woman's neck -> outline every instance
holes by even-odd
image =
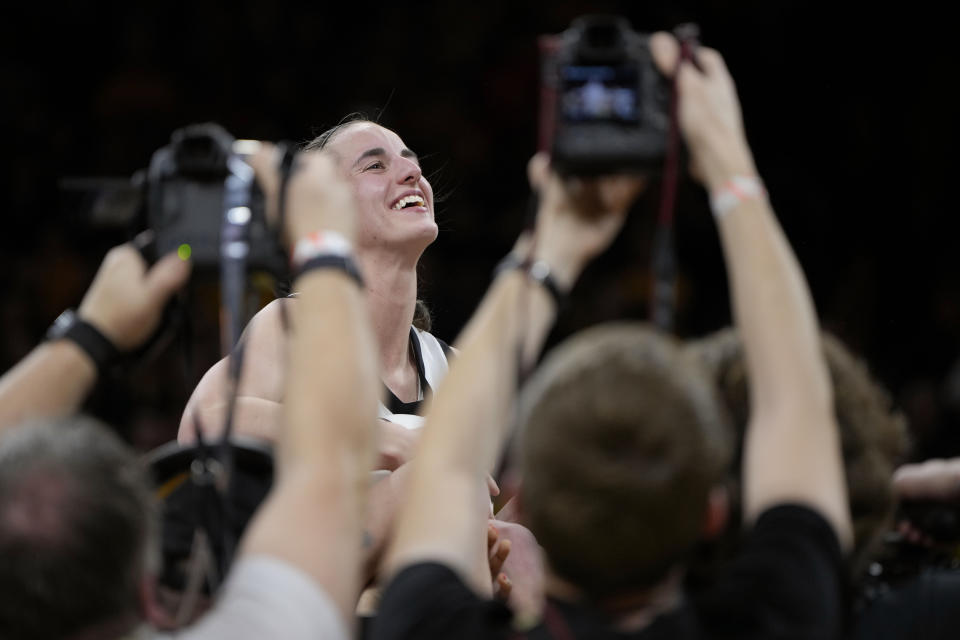
[[[404,402],[416,399],[417,371],[410,358],[409,333],[416,305],[417,287],[416,262],[383,252],[367,251],[356,255],[366,283],[367,299],[384,383]]]

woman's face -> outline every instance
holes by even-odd
[[[357,243],[361,246],[415,252],[415,260],[437,236],[438,229],[434,219],[433,189],[422,174],[417,157],[393,131],[367,121],[349,125],[336,134],[325,148],[336,155],[338,163],[348,176],[353,188],[359,212]]]

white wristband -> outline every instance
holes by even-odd
[[[718,218],[722,217],[744,201],[751,199],[758,199],[766,196],[766,190],[760,178],[755,176],[738,175],[733,177],[716,189],[710,195],[710,206],[714,216]]]
[[[291,265],[295,271],[309,260],[320,255],[350,256],[352,252],[352,244],[345,236],[338,232],[327,230],[313,232],[299,239],[294,246],[291,256]]]

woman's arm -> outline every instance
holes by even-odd
[[[244,358],[234,416],[233,433],[275,441],[281,427],[286,361],[286,334],[283,315],[285,305],[287,314],[296,303],[295,299],[284,298],[272,301],[254,316],[241,337],[244,342]],[[195,441],[198,422],[205,437],[216,437],[223,432],[229,400],[228,358],[224,358],[211,367],[194,390],[183,412],[178,433],[178,442],[191,443]]]

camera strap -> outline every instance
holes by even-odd
[[[280,180],[278,200],[277,223],[275,227],[279,238],[286,223],[286,204],[287,200],[288,184],[294,168],[294,163],[297,153],[295,145],[287,143],[282,143],[278,145],[281,154],[281,158],[279,166]]]
[[[224,182],[224,195],[220,237],[221,329],[221,347],[223,353],[228,353],[228,403],[224,427],[218,443],[212,447],[205,443],[199,415],[194,416],[198,450],[192,469],[192,481],[204,491],[205,497],[196,516],[197,526],[187,571],[192,578],[185,594],[191,602],[203,584],[202,575],[214,590],[231,562],[236,543],[225,523],[232,519],[229,490],[233,474],[233,452],[230,444],[234,412],[243,360],[244,342],[238,338],[242,335],[244,301],[247,282],[247,260],[250,250],[251,199],[255,180],[253,169],[237,155],[231,153],[226,160],[228,172]],[[219,552],[211,560],[210,537],[220,534]]]
[[[661,191],[660,206],[653,240],[651,269],[653,280],[650,304],[652,322],[665,331],[672,331],[675,323],[677,264],[673,233],[679,170],[680,142],[679,129],[677,73],[673,73],[671,84],[669,110],[669,128]],[[674,33],[680,43],[680,54],[676,69],[685,61],[695,62],[695,51],[698,44],[698,30],[695,25],[687,24],[676,27]]]
[[[226,354],[232,351],[242,331],[243,325],[242,309],[246,282],[247,257],[250,252],[251,195],[254,182],[254,173],[252,168],[232,153],[227,162],[229,172],[224,183],[224,207],[220,238],[222,323],[221,328],[221,352]]]

